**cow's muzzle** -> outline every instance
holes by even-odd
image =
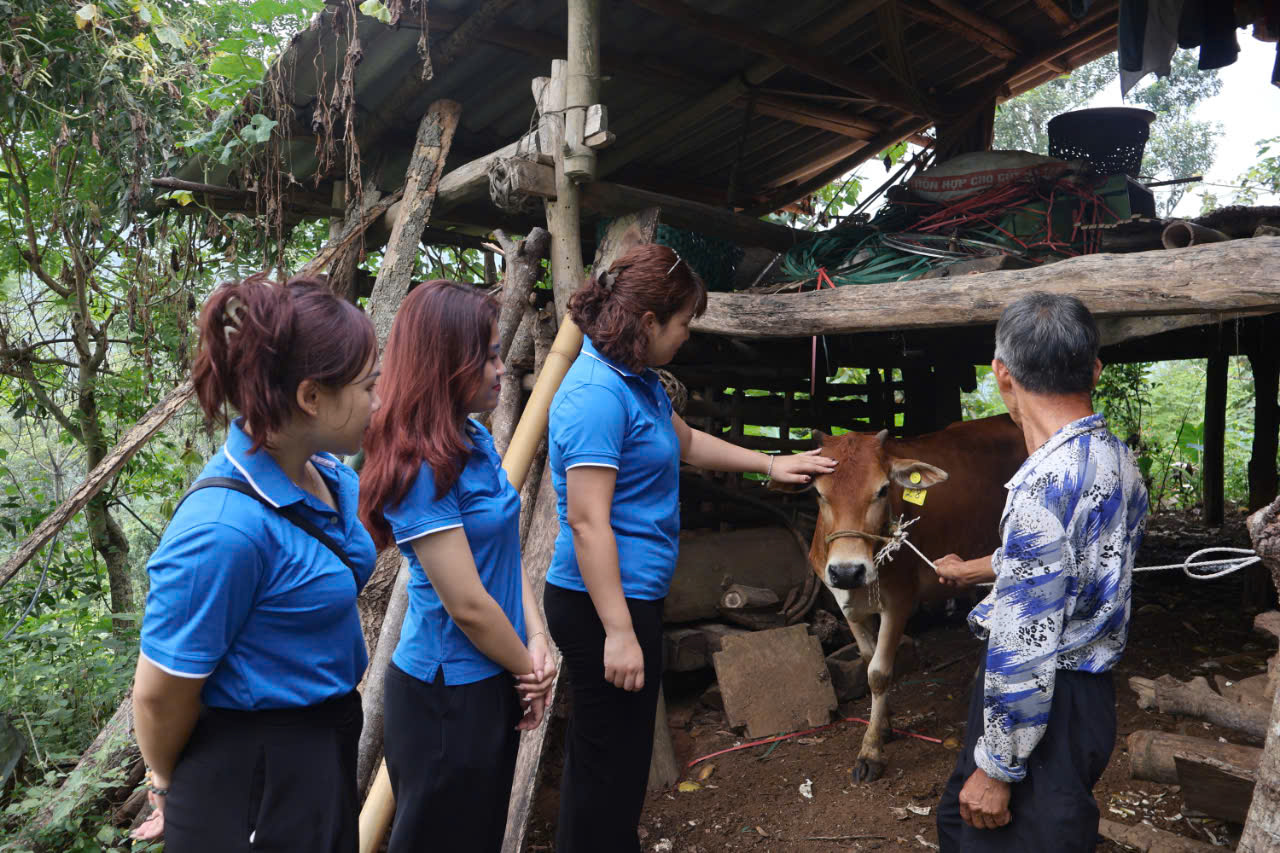
[[[830,586],[837,589],[856,589],[866,585],[870,565],[864,561],[857,560],[853,561],[835,562],[827,564],[827,580]]]

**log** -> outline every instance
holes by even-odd
[[[773,526],[689,535],[682,539],[676,570],[665,604],[664,617],[670,624],[719,618],[721,597],[728,577],[730,583],[769,589],[780,600],[795,585],[802,582],[809,570],[807,555],[800,552],[790,531]]]
[[[499,318],[498,322],[501,358],[508,361],[517,328],[525,316],[533,289],[541,274],[541,260],[546,257],[550,244],[550,234],[544,228],[534,227],[524,239],[519,241],[510,241],[502,231],[496,231],[495,235],[504,253],[505,269]]]
[[[344,229],[339,239],[329,241],[313,258],[297,271],[297,275],[315,275],[323,272],[334,262],[336,258],[384,217],[387,212],[402,196],[402,191],[397,191],[382,198],[358,220],[344,222]]]
[[[739,610],[750,609],[776,608],[781,602],[779,595],[771,589],[756,587],[740,584],[731,584],[725,590],[721,597],[719,605],[721,609]]]
[[[1273,346],[1247,352],[1255,387],[1253,438],[1248,466],[1249,510],[1263,510],[1277,497],[1278,482],[1276,462],[1280,431],[1280,406],[1277,402],[1280,388],[1280,352]],[[1280,591],[1280,568],[1273,568],[1272,577]],[[1271,562],[1271,566],[1280,567],[1280,562]]]
[[[600,0],[568,0],[568,21],[566,45],[567,62],[565,87],[564,150],[558,168],[568,180],[576,183],[593,180],[596,172],[596,152],[584,142],[587,132],[587,111],[598,100],[600,84]],[[601,124],[596,130],[608,132]],[[601,111],[598,118],[603,122],[604,116]]]
[[[515,485],[523,485],[538,444],[544,441],[550,401],[581,346],[582,332],[565,316],[550,350],[503,462],[509,479]],[[548,726],[544,725],[535,730],[523,733],[514,776],[502,849],[503,853],[518,853],[522,850],[540,774]],[[555,493],[551,483],[550,468],[544,466],[538,496],[523,544],[522,557],[536,600],[541,599],[559,525]],[[606,267],[636,244],[654,241],[657,232],[658,210],[647,210],[612,222],[597,248],[593,268]],[[559,693],[559,672],[552,693]],[[553,274],[557,256],[553,253]],[[580,262],[575,275],[581,276]]]
[[[457,102],[439,99],[431,105],[419,124],[413,151],[406,174],[403,192],[404,204],[392,230],[390,239],[386,247],[370,299],[372,306],[386,306],[392,310],[374,312],[373,318],[380,346],[385,344],[395,313],[408,291],[417,262],[421,236],[430,217],[442,171],[458,124],[461,109]]]
[[[1138,695],[1138,707],[1148,710],[1154,709],[1167,714],[1192,716],[1226,728],[1230,728],[1260,739],[1266,736],[1267,708],[1234,702],[1219,695],[1211,688],[1204,677],[1198,676],[1185,683],[1178,681],[1168,674],[1154,680],[1140,677],[1131,677],[1128,684]]]
[[[409,566],[396,547],[390,547],[380,557],[378,561],[393,560],[396,567],[395,580],[378,628],[377,642],[371,653],[361,692],[362,700],[363,725],[358,744],[357,771],[358,790],[361,796],[366,795],[373,776],[383,757],[385,677],[393,653],[397,645],[407,607],[407,585],[409,578]]]
[[[1256,769],[1261,759],[1262,750],[1256,747],[1221,743],[1216,740],[1188,736],[1152,730],[1138,730],[1128,736],[1127,745],[1130,767],[1130,774],[1133,779],[1177,785],[1177,772],[1174,758],[1176,754],[1215,759],[1245,768]]]
[[[1262,760],[1257,770],[1254,794],[1242,835],[1237,847],[1238,853],[1274,853],[1280,845],[1280,692],[1276,692],[1273,699]],[[1276,547],[1280,545],[1273,522],[1280,507],[1280,501],[1273,501],[1268,507],[1248,517],[1248,527],[1253,544],[1280,591],[1280,562],[1277,558]],[[1273,634],[1280,634],[1280,617],[1276,614],[1262,614],[1268,618],[1255,620],[1255,627]],[[1276,238],[1255,238],[1253,242],[1258,240]]]
[[[141,760],[140,752],[133,735],[133,714],[132,693],[130,689],[110,719],[84,753],[58,789],[19,832],[16,840],[20,849],[23,844],[32,844],[42,831],[65,820],[74,810],[85,807],[101,798],[112,787],[103,785],[103,776],[122,767]]]
[[[1131,826],[1106,819],[1100,819],[1098,832],[1105,838],[1143,853],[1218,853],[1223,848],[1158,829],[1145,823]]]
[[[491,415],[491,430],[496,450],[500,456],[505,453],[519,417],[523,395],[522,380],[526,372],[513,368],[512,361],[533,360],[534,346],[533,331],[537,321],[535,310],[526,305],[524,315],[513,335],[509,351],[503,357],[506,369],[500,381],[501,388],[498,402]]]
[[[1255,785],[1255,769],[1241,767],[1215,758],[1177,753],[1174,757],[1178,780],[1186,807],[1218,819],[1238,824],[1244,824]]]
[[[719,614],[726,621],[752,631],[765,631],[785,627],[786,623],[785,617],[779,613],[763,612],[746,610],[722,609]]]
[[[721,650],[725,637],[745,633],[745,629],[716,622],[709,622],[683,627],[669,628],[664,631],[664,670],[672,672],[687,672],[703,670],[712,667],[712,653]]]
[[[1273,262],[1280,250],[1280,237],[1264,237],[1160,252],[1116,255],[1087,255],[1031,269],[991,272],[958,278],[913,283],[897,288],[844,287],[801,294],[767,295],[711,293],[707,312],[691,324],[696,332],[751,338],[787,337],[994,324],[1007,304],[1030,289],[1078,296],[1097,317],[1224,313],[1252,309],[1280,310],[1280,266]]]
[[[660,687],[655,722],[655,732],[647,790],[652,791],[666,790],[675,784],[680,775],[680,769],[676,760],[667,715],[664,691]]]
[[[127,431],[118,443],[59,506],[44,519],[21,544],[0,570],[0,588],[9,582],[17,573],[67,522],[84,508],[115,476],[141,447],[194,397],[194,387],[189,378],[168,394]]]

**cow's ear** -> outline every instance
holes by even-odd
[[[943,482],[950,478],[947,472],[930,464],[916,460],[895,458],[891,461],[890,476],[897,484],[905,488],[920,489],[926,489]]]
[[[812,449],[821,449],[830,436],[818,429],[811,429],[810,434]]]

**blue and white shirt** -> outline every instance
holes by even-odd
[[[676,565],[680,527],[679,506],[680,443],[673,424],[672,404],[655,370],[637,373],[603,354],[587,339],[552,401],[549,418],[549,462],[558,503],[559,531],[546,582],[565,589],[587,591],[577,561],[572,532],[567,519],[567,470],[581,466],[609,467],[618,470],[610,517],[618,551],[621,584],[625,597],[653,601],[666,597]]]
[[[416,539],[460,527],[465,534],[481,584],[501,608],[521,639],[525,641],[522,572],[519,531],[520,495],[507,479],[489,432],[475,420],[468,420],[466,430],[471,447],[459,476],[449,491],[438,498],[434,471],[423,463],[403,500],[382,507],[401,553],[410,561],[407,610],[392,661],[404,672],[429,684],[442,675],[444,685],[452,686],[473,683],[503,672],[503,667],[483,654],[450,617],[412,547]]]
[[[358,589],[349,567],[323,543],[254,498],[228,489],[208,488],[194,492],[177,510],[147,565],[150,581],[141,633],[141,654],[164,672],[181,677],[205,678],[201,699],[209,707],[248,710],[311,706],[352,692],[365,671],[367,654],[356,604]],[[358,571],[360,586],[372,575],[377,554],[373,542],[357,516],[358,480],[354,471],[326,453],[310,459],[338,504],[334,509],[293,483],[266,450],[251,452],[252,442],[238,420],[229,425],[225,447],[209,461],[198,478],[225,477],[242,479],[274,507],[294,506],[338,545]]]
[[[1025,778],[1027,761],[1048,725],[1057,669],[1099,673],[1110,670],[1125,648],[1130,611],[1132,566],[1143,535],[1149,498],[1128,448],[1108,430],[1103,415],[1095,414],[1064,426],[1027,459],[1006,486],[1009,492],[1001,522],[1001,545],[991,559],[996,578],[992,591],[972,610],[968,621],[974,633],[988,641],[983,734],[975,746],[975,763],[993,778],[1013,783]]]

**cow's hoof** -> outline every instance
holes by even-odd
[[[887,765],[883,762],[859,758],[851,771],[852,778],[855,784],[871,783],[881,778]]]

